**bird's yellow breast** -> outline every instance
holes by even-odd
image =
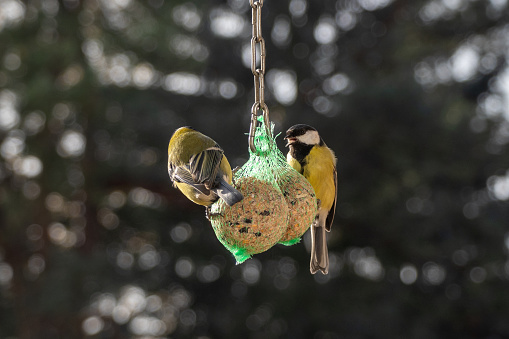
[[[304,164],[302,174],[308,179],[315,191],[317,198],[321,203],[320,208],[322,209],[330,210],[334,203],[336,196],[335,169],[336,159],[332,151],[325,146],[314,146],[305,158],[306,163]]]
[[[303,174],[302,168],[300,164],[296,159],[292,157],[290,151],[287,156],[287,161],[289,165],[301,174]]]

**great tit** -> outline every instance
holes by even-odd
[[[227,205],[231,206],[243,199],[242,194],[232,186],[232,169],[222,149],[214,140],[191,128],[187,127],[181,127],[175,131],[169,142],[168,151],[168,171],[170,178],[176,187],[189,199],[195,203],[201,205],[208,207],[220,198],[224,200]]]
[[[310,270],[313,275],[319,270],[324,274],[328,274],[329,264],[328,252],[325,231],[330,232],[335,212],[337,193],[337,183],[336,158],[334,152],[328,148],[316,129],[310,126],[303,124],[298,124],[293,126],[287,130],[285,138],[289,147],[289,151],[287,155],[287,162],[307,179],[314,189],[318,200],[318,212],[314,222],[310,227],[311,233],[311,249]]]

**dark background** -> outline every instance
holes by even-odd
[[[309,239],[291,247],[276,246],[239,266],[215,237],[202,208],[189,202],[169,181],[166,168],[167,144],[174,129],[187,124],[217,140],[235,167],[246,162],[250,109],[253,102],[253,79],[249,66],[251,29],[249,1],[111,0],[2,0],[0,10],[0,338],[317,338],[509,338],[509,260],[509,173],[509,53],[508,1],[438,0],[423,1],[383,0],[264,0],[262,25],[267,47],[266,99],[278,134],[297,122],[314,126],[338,156],[338,204],[333,229],[329,236],[331,264],[329,276],[309,274]],[[277,141],[285,153],[281,135]]]

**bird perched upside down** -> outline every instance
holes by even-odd
[[[298,124],[293,126],[287,130],[285,138],[289,147],[289,151],[287,155],[287,162],[307,179],[315,190],[319,205],[318,213],[311,227],[311,248],[310,271],[313,274],[320,270],[323,274],[328,274],[329,264],[328,252],[325,231],[330,232],[335,212],[337,192],[337,182],[336,159],[333,151],[327,147],[323,140],[316,129],[310,126],[302,124]]]
[[[231,167],[221,147],[212,139],[188,127],[181,127],[175,131],[169,142],[168,151],[168,171],[170,178],[176,187],[189,199],[195,203],[201,205],[208,207],[220,198],[224,200],[230,207],[243,199],[242,194],[232,186],[232,172]]]

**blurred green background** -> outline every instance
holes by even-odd
[[[329,276],[309,274],[309,237],[293,247],[277,246],[239,265],[215,237],[202,207],[194,205],[170,184],[166,168],[167,144],[174,129],[187,124],[217,140],[235,167],[247,161],[250,109],[254,99],[250,62],[251,12],[248,0],[0,0],[0,338],[18,339],[93,338],[304,338],[509,338],[509,153],[509,5],[507,0],[264,0],[262,25],[267,47],[266,99],[278,134],[297,122],[313,125],[338,156],[339,190],[335,223],[329,238],[331,266]],[[281,135],[277,142],[285,153]]]

